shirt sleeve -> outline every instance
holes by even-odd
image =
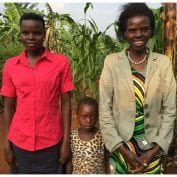
[[[12,81],[11,77],[10,68],[8,63],[5,63],[3,70],[2,79],[2,85],[0,94],[3,96],[12,97],[16,97],[16,90]]]
[[[72,79],[72,74],[70,64],[68,60],[69,59],[67,59],[64,66],[61,76],[61,80],[60,89],[61,93],[63,93],[74,90],[74,85]]]

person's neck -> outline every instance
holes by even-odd
[[[146,48],[144,49],[139,51],[128,49],[129,53],[133,60],[134,59],[137,60],[135,59],[140,59],[144,57],[146,54]]]
[[[83,129],[81,126],[79,129],[80,132],[89,133],[93,133],[97,131],[97,127],[94,126],[94,127],[88,130],[87,129]]]
[[[43,53],[45,49],[44,47],[40,47],[42,48],[38,50],[31,50],[33,51],[27,50],[26,52],[27,58],[30,60],[36,60],[41,56],[42,56]]]
[[[78,129],[78,134],[80,139],[84,141],[88,141],[92,139],[93,139],[98,129],[97,127],[93,127],[92,129],[86,130],[81,127]]]

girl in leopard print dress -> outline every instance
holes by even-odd
[[[72,155],[70,159],[67,164],[67,173],[78,174],[102,174],[107,173],[108,169],[104,167],[108,164],[106,160],[105,149],[103,138],[100,131],[95,125],[97,120],[98,114],[98,106],[97,101],[92,98],[88,97],[84,97],[86,98],[81,99],[77,107],[77,115],[78,121],[80,125],[80,128],[77,128],[71,131],[71,145]]]

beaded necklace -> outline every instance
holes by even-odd
[[[138,62],[134,61],[130,56],[129,51],[126,53],[128,54],[128,58],[130,62],[136,65],[138,65],[142,63],[146,60],[147,56],[147,54],[145,54],[144,58],[140,61]]]

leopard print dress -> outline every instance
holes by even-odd
[[[94,138],[89,141],[85,141],[80,139],[78,135],[78,129],[74,129],[71,133],[71,142],[72,158],[73,170],[73,174],[104,174],[104,167],[105,151],[104,142],[102,137],[101,132],[98,128],[98,130],[94,137]]]

